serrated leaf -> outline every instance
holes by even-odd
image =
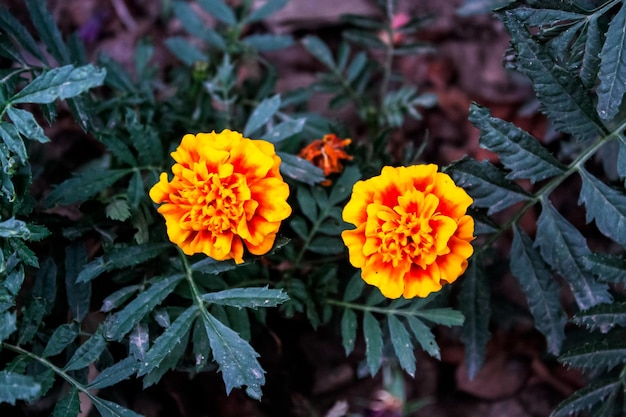
[[[70,311],[73,317],[80,323],[89,312],[91,296],[91,283],[87,282],[78,282],[77,278],[80,272],[86,263],[87,257],[86,248],[81,244],[72,244],[66,248],[65,268],[66,270],[65,281],[67,300]]]
[[[24,164],[28,158],[26,148],[22,139],[19,134],[18,130],[12,125],[8,123],[0,122],[0,136],[5,145],[9,151],[13,153],[20,164]]]
[[[44,198],[44,206],[50,207],[56,204],[67,205],[76,202],[83,201],[102,191],[113,184],[120,179],[132,171],[124,169],[115,169],[113,170],[90,170],[86,172],[82,172],[58,185]]]
[[[41,143],[45,143],[51,140],[45,135],[43,130],[37,122],[32,114],[28,111],[10,106],[6,107],[6,113],[14,124],[20,134],[29,139],[37,141]]]
[[[465,319],[463,315],[460,311],[455,310],[451,308],[433,308],[435,309],[418,310],[414,312],[415,316],[425,319],[433,323],[450,327],[451,326],[459,326],[463,325]]]
[[[18,220],[12,217],[0,223],[0,238],[18,238],[26,240],[30,238],[30,231],[24,221]]]
[[[393,348],[400,365],[409,375],[414,376],[416,368],[415,356],[413,350],[413,345],[410,336],[403,323],[396,317],[388,313],[387,317],[390,336]]]
[[[153,368],[151,372],[147,373],[143,378],[143,388],[145,389],[150,386],[158,383],[165,374],[170,370],[176,368],[185,353],[188,344],[189,332],[182,334],[182,338],[172,345],[160,362],[160,366]]]
[[[481,132],[480,143],[482,147],[496,153],[505,167],[510,171],[505,177],[511,179],[528,178],[532,183],[563,173],[565,167],[531,135],[510,123],[491,116],[489,110],[472,102],[469,119]]]
[[[441,359],[440,350],[434,336],[429,328],[420,320],[416,318],[411,316],[406,317],[410,328],[413,334],[423,350],[433,357],[439,360]]]
[[[514,235],[510,255],[510,261],[511,271],[518,280],[521,288],[524,292],[528,301],[529,310],[533,316],[536,328],[547,338],[548,351],[555,355],[558,355],[565,337],[564,330],[567,318],[560,303],[559,292],[559,286],[553,275],[534,248],[532,240],[515,224],[513,228]]]
[[[251,114],[244,128],[243,135],[249,137],[270,120],[276,113],[280,107],[281,101],[280,93],[265,99],[259,103]]]
[[[173,4],[173,10],[175,15],[180,21],[184,29],[193,36],[203,40],[212,46],[220,50],[224,50],[226,46],[224,39],[218,33],[208,26],[200,18],[195,10],[191,7],[189,3],[182,1],[175,1]],[[182,38],[175,37],[166,40],[166,44],[174,42],[172,46],[176,46],[176,44],[183,45],[183,49],[190,50],[196,50],[204,56],[193,44]],[[169,40],[174,38],[174,41]],[[208,62],[208,57],[205,61]]]
[[[260,400],[262,395],[261,387],[265,382],[264,371],[257,360],[258,354],[252,347],[235,332],[223,324],[212,315],[205,311],[202,315],[204,325],[215,360],[218,364],[225,384],[227,395],[234,388],[247,386],[246,392],[250,397]]]
[[[177,285],[183,278],[183,274],[176,274],[163,279],[154,283],[146,290],[141,293],[123,309],[109,317],[105,322],[105,336],[111,340],[118,341],[132,329],[145,315],[151,311],[158,305],[174,290]]]
[[[232,260],[219,261],[208,257],[191,265],[192,271],[196,271],[201,273],[208,274],[216,275],[226,271],[232,270],[247,264],[246,263],[245,260],[243,264],[237,264]]]
[[[50,70],[40,75],[10,99],[10,103],[41,103],[39,104],[51,103],[58,99],[62,100],[76,96],[92,88],[100,86],[103,84],[106,73],[105,69],[97,68],[90,64],[82,67],[76,67],[69,65]]]
[[[247,288],[235,288],[211,293],[203,294],[202,298],[205,302],[227,306],[242,308],[275,307],[289,300],[289,296],[280,289],[270,289],[267,287]]]
[[[33,296],[45,299],[48,310],[50,312],[56,298],[57,282],[56,284],[57,276],[57,266],[52,258],[45,258],[36,274],[33,289]]]
[[[582,168],[578,169],[582,179],[582,186],[579,199],[579,204],[585,203],[586,213],[586,219],[588,223],[594,220],[599,230],[606,236],[626,247],[626,194],[618,190],[611,188],[590,174]]]
[[[169,37],[164,42],[165,46],[180,60],[185,64],[189,66],[193,66],[198,62],[209,62],[209,57],[186,39],[181,37]]]
[[[465,347],[465,362],[467,367],[470,380],[474,378],[482,366],[484,362],[486,350],[486,345],[490,337],[489,324],[491,314],[490,299],[490,288],[483,270],[476,259],[472,259],[467,270],[464,275],[464,281],[461,286],[461,292],[459,296],[459,308],[465,317],[465,321],[462,330],[461,338]]]
[[[133,285],[124,287],[116,291],[104,299],[100,311],[103,312],[109,312],[121,305],[136,292],[140,290],[143,287],[140,285]]]
[[[369,371],[371,376],[375,376],[381,366],[382,360],[383,345],[382,332],[378,321],[370,312],[365,311],[363,315],[363,333],[366,344],[366,359]]]
[[[40,393],[41,388],[40,384],[35,381],[33,377],[16,373],[4,371],[0,371],[0,403],[8,403],[12,405],[15,405],[16,400],[32,401],[38,398]]]
[[[14,312],[12,313],[7,311],[2,314],[0,321],[0,343],[7,339],[13,333],[17,330],[16,325],[16,317]]]
[[[566,417],[586,410],[590,408],[594,405],[602,401],[608,396],[621,389],[622,384],[619,380],[611,379],[604,379],[593,381],[583,388],[578,390],[568,398],[561,402],[552,413],[549,417]]]
[[[316,202],[311,192],[308,188],[304,187],[299,187],[297,190],[296,197],[299,206],[302,212],[311,222],[315,223],[317,219],[318,215],[318,211]]]
[[[617,161],[617,172],[621,179],[626,178],[626,139],[621,139],[620,137],[618,154]]]
[[[345,251],[345,246],[341,238],[337,237],[325,236],[317,236],[310,242],[307,248],[310,251],[322,255],[334,255],[342,253]]]
[[[93,260],[86,265],[80,272],[77,277],[77,282],[87,282],[92,280],[104,272],[137,265],[152,259],[172,246],[168,243],[155,243],[149,242],[140,245],[118,248],[113,250],[107,254]]]
[[[473,206],[488,208],[488,214],[490,215],[521,201],[526,201],[530,198],[526,192],[519,186],[515,183],[506,179],[503,172],[487,161],[480,162],[470,159],[465,159],[456,163],[450,167],[450,172],[455,181],[458,186],[465,188],[468,193],[474,200]]]
[[[125,199],[115,199],[105,207],[105,213],[108,218],[112,220],[120,221],[124,221],[130,218],[131,215],[129,205]]]
[[[71,323],[59,325],[50,338],[44,350],[40,355],[44,357],[54,356],[62,352],[69,344],[73,342],[78,335],[77,325]]]
[[[569,284],[573,292],[579,307],[583,310],[604,302],[611,302],[612,298],[608,292],[608,286],[597,282],[584,268],[583,257],[590,254],[584,236],[557,212],[549,201],[543,201],[541,213],[538,220],[535,246],[539,246],[541,254],[546,262],[552,266]]]
[[[331,52],[327,45],[319,38],[315,36],[310,35],[305,37],[301,40],[302,44],[308,52],[312,54],[316,58],[324,64],[330,69],[335,68],[335,63]]]
[[[237,20],[235,15],[231,8],[225,3],[221,0],[198,0],[198,2],[203,9],[217,19],[228,25],[233,26],[237,24]]]
[[[261,6],[251,12],[244,20],[245,22],[250,23],[260,21],[265,19],[272,14],[285,7],[289,0],[268,0]]]
[[[302,158],[289,154],[281,152],[277,152],[277,154],[282,160],[280,168],[282,174],[288,177],[306,184],[311,185],[324,181],[326,178],[321,169],[313,165],[308,161]]]
[[[309,231],[306,220],[299,216],[293,216],[289,224],[299,237],[306,240],[309,234]]]
[[[598,281],[602,282],[618,284],[622,284],[626,283],[626,258],[618,255],[591,253],[582,257],[582,265],[587,271],[598,277]]]
[[[69,391],[61,400],[57,402],[54,408],[52,413],[53,417],[75,417],[81,414],[79,392],[77,388],[72,387]]]
[[[356,334],[358,326],[356,313],[352,310],[348,308],[345,308],[341,320],[341,326],[342,344],[343,344],[346,356],[348,356],[354,349],[356,338]]]
[[[588,20],[585,41],[585,46],[580,69],[580,78],[584,86],[591,89],[596,82],[600,64],[600,52],[603,45],[604,36],[604,32],[599,29],[598,22],[598,18],[595,16],[591,16]]]
[[[134,327],[129,336],[129,344],[128,342],[130,356],[131,356],[140,362],[145,360],[145,355],[149,348],[149,333],[148,324],[140,322]]]
[[[572,319],[572,322],[580,326],[584,326],[591,331],[598,329],[605,333],[610,329],[616,326],[626,327],[626,302],[616,302],[611,304],[601,304],[580,312],[575,315]]]
[[[456,14],[464,17],[488,13],[496,9],[506,6],[515,0],[465,0],[464,4],[456,10]]]
[[[95,333],[79,347],[68,362],[63,369],[66,371],[78,370],[86,367],[98,359],[106,347],[106,342],[103,336],[99,333]]]
[[[306,122],[306,118],[296,118],[298,119],[287,120],[278,124],[265,134],[261,138],[275,144],[276,144],[288,138],[301,132],[304,127]]]
[[[21,319],[18,342],[19,345],[30,343],[41,325],[43,319],[47,313],[47,304],[46,300],[39,298],[34,298],[26,309]]]
[[[335,205],[345,200],[350,194],[354,185],[361,177],[361,173],[357,165],[346,167],[341,175],[334,184],[329,196],[328,201],[329,205]]]
[[[157,338],[152,346],[147,352],[137,375],[142,376],[147,374],[156,368],[160,367],[165,358],[171,353],[175,345],[185,340],[190,330],[193,321],[199,312],[195,305],[186,309],[161,335]]]
[[[64,43],[59,29],[56,24],[53,14],[47,9],[45,0],[26,0],[26,5],[28,9],[31,20],[40,37],[53,57],[61,64],[69,64],[71,60],[69,54],[68,48]]]
[[[344,294],[343,301],[349,302],[354,300],[358,298],[362,294],[365,287],[365,281],[361,277],[360,271],[357,271],[348,282]]]
[[[115,403],[101,399],[97,397],[92,398],[93,403],[98,411],[101,415],[101,417],[144,417],[132,411]]]
[[[626,92],[626,3],[622,3],[622,6],[618,12],[613,18],[609,26],[604,44],[600,53],[600,64],[598,76],[600,83],[597,89],[598,101],[597,106],[597,110],[600,117],[605,120],[611,120],[615,117],[619,110]]]
[[[622,339],[616,338],[614,339],[608,338],[600,340],[597,339],[593,341],[569,350],[561,355],[558,359],[558,361],[568,366],[583,369],[595,370],[600,372],[604,370],[608,371],[620,364],[626,363],[626,345]]]
[[[538,98],[542,105],[542,109],[554,124],[555,128],[562,132],[570,134],[582,140],[603,135],[607,132],[597,115],[590,96],[579,79],[574,77],[556,63],[544,45],[537,42],[523,25],[521,21],[511,12],[505,12],[499,15],[511,35],[513,45],[518,55],[519,69],[531,79]]]

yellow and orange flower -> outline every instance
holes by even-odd
[[[300,157],[309,161],[314,165],[323,170],[326,177],[334,173],[341,173],[343,170],[342,160],[351,160],[354,158],[345,152],[344,148],[351,143],[351,139],[342,139],[334,134],[327,134],[321,139],[316,139],[299,152]],[[326,186],[331,185],[332,181],[328,179],[321,183]]]
[[[404,167],[384,167],[380,175],[364,181],[359,181],[354,185],[351,198],[343,210],[343,220],[356,226],[356,229],[343,231],[342,237],[349,251],[351,265],[362,269],[362,277],[366,282],[379,288],[387,298],[426,296],[441,289],[444,284],[453,282],[467,269],[467,260],[473,253],[472,245],[474,226],[473,218],[465,213],[473,201],[463,189],[457,186],[447,174],[438,172],[435,164]]]
[[[171,241],[179,246],[185,254],[203,253],[217,260],[234,259],[238,264],[243,262],[244,244],[250,253],[258,255],[267,253],[272,247],[281,222],[291,214],[291,208],[287,202],[289,188],[279,172],[280,158],[276,155],[274,146],[267,141],[244,138],[240,133],[224,129],[221,133],[200,133],[196,135],[188,134],[184,136],[178,148],[171,154],[176,163],[172,167],[173,178],[169,182],[167,173],[162,173],[159,182],[150,189],[150,198],[157,204],[164,203],[157,209],[165,218],[168,235]]]

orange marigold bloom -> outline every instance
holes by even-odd
[[[379,288],[384,295],[389,298],[424,296],[441,289],[444,284],[453,282],[467,269],[467,260],[473,253],[472,245],[474,226],[473,218],[465,213],[473,201],[463,189],[457,186],[447,174],[437,172],[437,165],[432,164],[404,167],[384,167],[380,175],[364,181],[359,181],[354,185],[351,198],[343,210],[343,220],[355,225],[356,229],[343,231],[342,237],[349,251],[351,265],[362,269],[362,277],[366,282]]]
[[[315,140],[303,149],[299,154],[300,157],[307,160],[324,171],[324,175],[328,177],[331,173],[341,173],[343,170],[342,160],[351,160],[354,158],[345,152],[344,148],[351,143],[351,139],[342,139],[333,134],[327,134],[321,139]],[[321,185],[330,185],[333,181],[325,180]]]
[[[188,134],[184,136],[179,146],[171,155],[176,162],[172,167],[173,178],[169,182],[167,173],[162,173],[159,182],[150,189],[150,198],[157,204],[164,203],[157,209],[165,218],[169,239],[180,247],[185,254],[203,253],[217,260],[234,259],[238,264],[243,262],[244,245],[253,254],[259,255],[267,253],[272,247],[281,222],[291,214],[291,208],[287,202],[289,188],[279,172],[280,158],[276,155],[274,146],[267,141],[244,138],[240,133],[224,129],[221,133],[200,133],[196,135]]]

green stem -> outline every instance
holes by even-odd
[[[320,212],[319,216],[313,224],[309,234],[303,244],[293,264],[294,268],[298,267],[308,247],[315,236],[318,230],[322,223],[327,217],[327,208]]]
[[[328,304],[350,309],[371,312],[371,313],[390,314],[404,316],[413,316],[420,315],[419,311],[415,311],[407,309],[402,310],[400,309],[386,308],[352,303],[338,300],[334,299],[327,299],[326,301]]]
[[[393,7],[393,0],[386,0],[386,22],[385,29],[387,37],[387,48],[385,48],[385,59],[383,67],[383,79],[380,86],[379,95],[380,104],[381,106],[387,92],[389,85],[393,63],[394,49],[393,38],[394,34],[393,23],[394,12]]]
[[[38,362],[44,366],[50,369],[72,386],[89,397],[92,401],[100,403],[100,400],[93,394],[81,383],[69,375],[63,370],[46,359],[39,356],[18,346],[2,342],[0,345],[3,348],[28,357]]]
[[[608,142],[617,138],[625,141],[623,132],[626,128],[626,121],[616,129],[605,137],[599,139],[586,149],[574,160],[570,163],[564,172],[551,180],[546,184],[529,200],[505,223],[501,226],[497,232],[492,235],[474,252],[476,256],[488,248],[506,231],[524,215],[526,211],[540,201],[544,201],[551,192],[572,174],[579,171],[587,160],[591,157],[604,145]]]

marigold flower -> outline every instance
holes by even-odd
[[[173,178],[169,182],[167,173],[162,173],[159,182],[151,188],[149,195],[156,204],[163,203],[157,210],[165,217],[167,232],[170,240],[181,248],[185,254],[203,253],[217,260],[234,259],[238,264],[243,262],[244,245],[253,254],[259,255],[267,253],[272,247],[281,222],[291,214],[291,208],[286,201],[289,194],[289,188],[279,172],[280,159],[271,143],[261,140],[251,140],[234,131],[225,130],[220,133],[200,133],[196,135],[188,134],[184,136],[179,146],[171,155],[176,162],[172,167]]]
[[[299,154],[300,157],[309,161],[314,165],[323,170],[326,177],[334,173],[341,173],[343,170],[342,160],[351,160],[354,158],[345,152],[344,148],[351,143],[351,139],[342,139],[333,134],[327,134],[321,139],[315,140],[303,149]],[[322,181],[322,185],[329,185],[333,182],[330,180]]]
[[[463,189],[457,186],[447,174],[437,172],[437,165],[432,164],[404,167],[384,167],[380,175],[364,181],[359,181],[354,185],[351,198],[343,210],[343,220],[355,225],[356,229],[343,231],[342,237],[349,251],[351,265],[362,269],[362,277],[366,282],[379,288],[384,296],[390,298],[424,296],[441,289],[444,284],[453,282],[467,269],[467,260],[473,253],[472,245],[474,226],[473,218],[465,213],[473,201]]]

